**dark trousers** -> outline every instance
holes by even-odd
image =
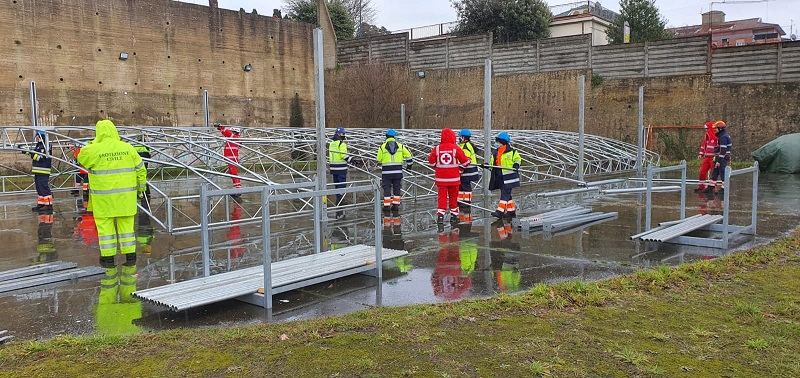
[[[500,200],[504,201],[508,201],[512,200],[512,188],[508,188],[504,187],[500,189]]]
[[[383,177],[381,185],[383,190],[384,200],[384,206],[387,207],[389,206],[389,201],[399,204],[400,198],[402,194],[402,177],[392,178]],[[387,198],[391,198],[388,202]]]
[[[34,179],[36,191],[38,196],[51,196],[52,193],[49,187],[49,175],[38,174],[34,174]]]
[[[725,170],[728,164],[728,162],[724,159],[718,161],[720,166],[713,169],[711,181],[718,181],[716,180],[722,181],[722,183],[718,183],[716,187],[725,187],[724,179],[725,174]]]
[[[460,182],[459,191],[464,192],[472,192],[472,181],[470,180],[465,180],[463,177]]]
[[[342,189],[346,187],[346,174],[334,174],[332,175],[333,179],[333,182],[336,189]],[[336,199],[337,204],[340,204],[343,196],[342,194],[338,194],[336,195],[337,201]]]

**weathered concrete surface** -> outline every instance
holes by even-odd
[[[591,85],[592,71],[561,71],[493,77],[493,128],[498,129],[542,129],[578,131],[578,76],[586,75],[586,132],[636,143],[638,119],[638,86],[645,85],[645,125],[663,125],[678,126],[701,125],[708,120],[724,119],[733,137],[735,159],[749,159],[749,153],[778,136],[800,130],[800,84],[713,84],[707,75],[683,76],[643,79],[602,80]],[[377,65],[345,67],[329,73],[326,91],[329,123],[361,127],[398,127],[400,123],[400,103],[406,103],[407,128],[481,128],[483,124],[483,67],[425,71],[425,78],[418,78],[418,72],[406,72],[401,65],[389,68]],[[703,134],[701,130],[655,132],[654,149],[670,158],[693,158]],[[373,95],[381,91],[387,92],[379,96]],[[376,120],[374,113],[382,114]]]
[[[289,125],[290,100],[298,92],[306,119],[314,119],[314,108],[312,26],[304,23],[168,0],[49,0],[0,2],[0,34],[6,47],[0,58],[0,125],[30,124],[29,81],[36,81],[39,99],[41,125],[68,125],[75,116],[74,125],[94,124],[99,118],[111,117],[119,123],[133,125],[199,125],[203,123],[202,92],[209,90],[213,121],[246,125]],[[251,63],[252,71],[246,73],[242,67]],[[119,60],[122,52],[129,54],[127,60]]]

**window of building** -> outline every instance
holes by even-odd
[[[779,38],[777,33],[762,33],[758,34],[754,34],[754,39],[757,41],[762,40],[775,39]]]
[[[737,40],[736,42],[736,46],[744,46],[745,44],[744,40]]]
[[[728,38],[724,38],[720,41],[722,42],[722,46],[729,46],[729,40]]]

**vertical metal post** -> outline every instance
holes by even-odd
[[[681,199],[680,218],[681,220],[685,219],[686,205],[686,184],[687,174],[686,172],[687,164],[685,160],[682,160],[681,163]]]
[[[263,242],[262,247],[264,284],[264,308],[271,310],[272,308],[272,299],[271,256],[271,240],[270,217],[270,189],[265,186],[261,193],[261,199],[263,212],[262,221]]]
[[[321,224],[324,212],[321,204],[324,196],[316,194],[314,196],[315,207],[314,205],[314,241],[315,253],[318,254],[321,252],[322,239]],[[317,176],[315,182],[316,180],[316,189],[317,191],[326,189],[324,187],[320,187],[319,182],[319,176]]]
[[[204,125],[206,129],[210,129],[210,115],[209,100],[208,91],[204,89],[203,94],[204,118]],[[191,138],[191,133],[190,136]]]
[[[579,137],[578,166],[578,180],[584,181],[584,149],[585,139],[584,126],[585,88],[585,76],[582,75],[578,77],[579,83],[579,123],[578,127]]]
[[[380,287],[382,284],[382,246],[383,242],[382,227],[382,209],[381,188],[379,183],[373,179],[372,184],[375,193],[374,210],[375,234],[375,244],[376,262],[375,260],[377,283],[380,291]]]
[[[644,87],[640,85],[639,90],[639,105],[637,142],[636,163],[637,176],[641,177],[643,168],[644,136],[643,114],[644,112]]]
[[[323,45],[323,40],[322,29],[318,28],[314,30],[314,67],[316,114],[317,166],[317,190],[323,190],[327,188],[325,167],[326,163],[325,149],[326,151],[325,126],[325,107]],[[327,203],[326,199],[322,197],[314,197],[314,206],[320,210],[322,214],[322,220],[327,220],[327,211],[325,211]],[[315,243],[320,244],[322,240],[316,239]]]
[[[31,123],[33,127],[38,127],[38,102],[37,98],[35,82],[31,80],[30,85],[30,90],[31,112]]]
[[[405,129],[405,104],[401,104],[401,129]]]
[[[210,259],[208,227],[209,227],[208,212],[208,205],[207,184],[203,183],[200,187],[200,205],[201,227],[201,241],[203,265],[203,276],[206,277],[210,276],[210,265],[209,263]]]
[[[724,192],[723,200],[724,202],[722,240],[722,249],[728,249],[729,233],[729,217],[730,199],[731,183],[730,178],[732,170],[730,165],[725,168],[724,177],[724,181],[723,183],[725,187]]]
[[[647,166],[647,180],[646,203],[645,231],[651,230],[651,216],[652,194],[653,174],[651,166]]]
[[[757,212],[758,186],[759,164],[755,160],[753,167],[754,168],[753,175],[752,195],[751,212],[751,220],[752,234],[756,236]]]
[[[489,164],[493,164],[492,159],[491,147],[492,117],[492,59],[485,59],[484,82],[484,128],[483,132],[484,136],[484,163]],[[484,206],[488,208],[490,199],[489,194],[489,180],[490,176],[489,171],[484,170],[483,175],[483,182]]]

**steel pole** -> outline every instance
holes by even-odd
[[[30,90],[31,112],[31,123],[33,127],[38,127],[38,103],[35,82],[31,80],[30,85]]]
[[[578,126],[579,138],[578,165],[578,180],[584,181],[584,149],[585,137],[584,128],[585,118],[584,114],[585,104],[585,76],[582,75],[578,77],[579,83],[579,122]]]
[[[209,98],[208,91],[204,89],[203,93],[203,97],[204,117],[204,125],[206,129],[209,129],[211,125],[210,124],[210,117]]]
[[[401,104],[401,129],[405,129],[406,124],[405,121],[405,104]]]
[[[210,268],[209,263],[210,257],[208,227],[209,223],[208,216],[208,207],[207,184],[203,183],[200,187],[200,204],[201,226],[201,242],[203,265],[203,273],[204,277],[210,276]]]
[[[484,163],[491,162],[492,157],[491,148],[492,114],[492,59],[485,59],[484,82]],[[489,182],[490,174],[485,173],[484,171],[483,181],[484,206],[489,208],[489,192]]]
[[[326,148],[325,129],[325,110],[323,44],[322,29],[318,28],[314,30],[314,69],[316,110],[317,168],[316,166],[318,185],[316,190],[322,190],[326,189],[326,159],[325,152]],[[327,220],[327,210],[326,212],[327,199],[322,197],[314,197],[314,206],[319,208],[322,214],[322,220]],[[315,243],[321,243],[321,240],[316,240]]]
[[[644,141],[644,123],[643,119],[644,107],[644,87],[640,85],[639,90],[639,105],[637,143],[636,159],[636,163],[637,175],[641,177],[643,169]]]

